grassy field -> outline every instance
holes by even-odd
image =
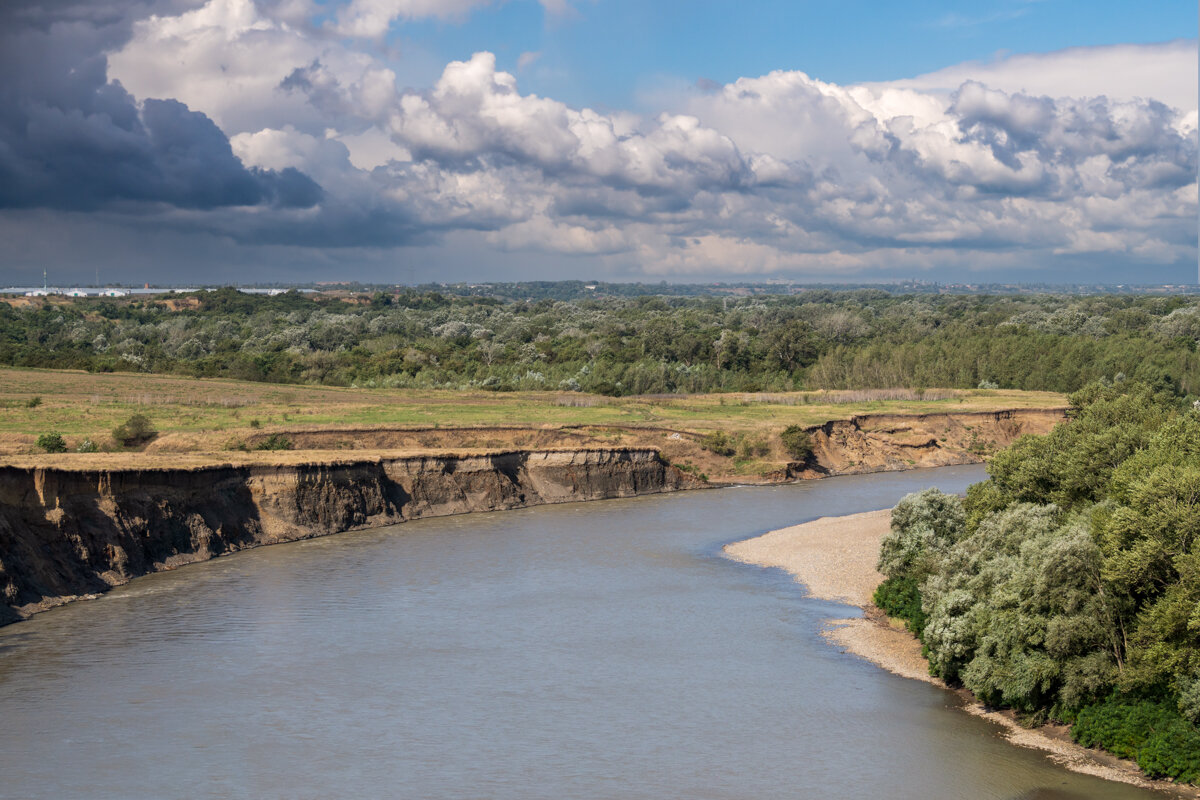
[[[922,413],[1056,407],[1066,402],[1059,394],[990,390],[893,390],[611,398],[573,393],[503,393],[369,389],[284,385],[135,374],[93,374],[71,371],[0,369],[0,457],[10,463],[45,463],[48,458],[35,444],[39,434],[59,432],[72,452],[85,438],[114,456],[122,450],[112,438],[113,429],[134,414],[145,414],[160,433],[140,458],[208,454],[230,454],[265,434],[342,429],[437,429],[443,434],[435,443],[442,447],[517,446],[537,444],[533,438],[459,438],[451,429],[492,427],[540,430],[592,425],[595,432],[611,428],[612,444],[632,443],[638,430],[745,433],[775,432],[790,424],[810,425],[867,413]],[[69,453],[52,460],[84,457]]]
[[[683,429],[687,431],[753,431],[766,427],[805,425],[861,414],[983,410],[1059,407],[1065,399],[1056,393],[985,390],[899,390],[844,392],[794,392],[769,395],[711,395],[615,398],[555,392],[523,392],[511,393],[396,390],[266,384],[137,374],[95,374],[45,369],[0,369],[0,453],[30,452],[39,434],[58,431],[71,447],[87,437],[103,449],[115,449],[111,431],[133,414],[145,414],[162,434],[193,440],[195,450],[221,450],[238,434],[332,427],[436,427],[609,425]]]
[[[753,430],[763,425],[809,424],[866,413],[913,413],[1055,407],[1065,404],[1064,396],[1055,393],[988,390],[926,390],[922,398],[907,390],[611,398],[571,393],[507,393],[366,389],[285,385],[130,374],[93,374],[69,371],[0,369],[0,432],[6,439],[57,430],[68,438],[90,437],[99,444],[111,444],[109,432],[135,412],[149,416],[162,433],[225,433],[250,428],[256,419],[263,429],[321,426],[424,426],[634,424],[702,431],[721,429]]]

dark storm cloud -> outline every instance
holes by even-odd
[[[401,209],[378,204],[367,206],[348,204],[335,204],[321,210],[320,214],[310,218],[293,218],[283,214],[260,220],[250,220],[244,215],[231,216],[218,222],[211,219],[201,230],[219,228],[223,235],[238,243],[257,245],[286,245],[300,247],[335,249],[425,244],[434,242],[444,231],[424,225]]]
[[[145,3],[115,5],[55,2],[33,7],[5,7],[0,18],[7,25],[0,37],[0,208],[38,207],[88,211],[119,203],[155,203],[190,209],[269,204],[287,207],[310,206],[321,200],[320,186],[298,171],[248,170],[233,154],[228,137],[206,116],[172,99],[147,99],[140,107],[120,84],[107,79],[107,60],[100,50],[118,45],[130,36],[130,9],[145,13],[152,7]]]
[[[97,46],[91,52],[120,46],[131,37],[133,22],[153,14],[164,16],[175,15],[203,5],[204,0],[29,0],[25,2],[12,1],[0,3],[0,29],[7,34],[47,33],[56,28],[61,30],[63,26],[78,26]]]

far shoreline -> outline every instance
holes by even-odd
[[[928,673],[928,661],[922,656],[920,642],[900,622],[889,618],[871,602],[874,590],[884,578],[875,569],[881,538],[889,531],[891,511],[887,509],[836,517],[823,517],[726,545],[722,553],[732,560],[761,567],[782,569],[804,586],[807,597],[851,605],[863,611],[861,616],[826,620],[827,627],[820,632],[830,644],[902,677],[925,682],[957,695],[965,711],[1000,725],[1007,740],[1014,745],[1043,751],[1054,763],[1076,772],[1186,798],[1200,798],[1200,789],[1146,778],[1133,762],[1081,746],[1071,740],[1067,726],[1047,725],[1034,729],[1023,728],[1011,712],[987,708],[965,689],[955,689]]]

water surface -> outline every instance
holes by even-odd
[[[180,798],[204,797],[597,798],[1133,798],[1159,795],[1066,772],[1041,754],[1007,745],[994,725],[962,713],[951,693],[891,675],[823,642],[822,619],[850,614],[845,607],[808,599],[785,575],[724,560],[719,549],[728,542],[815,517],[885,508],[906,493],[932,484],[956,492],[983,475],[971,467],[835,479],[789,486],[699,492],[438,519],[266,548],[140,579],[97,600],[66,606],[0,631],[0,798]]]

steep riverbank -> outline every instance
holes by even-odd
[[[810,477],[856,474],[916,468],[927,468],[977,463],[1026,434],[1042,435],[1067,418],[1066,408],[1018,409],[996,411],[924,414],[869,414],[831,421],[807,428],[813,444],[813,457],[806,462],[789,464],[785,472],[788,477]]]
[[[871,602],[874,590],[884,578],[875,570],[881,538],[889,531],[891,511],[886,510],[826,518],[773,531],[755,538],[725,546],[726,556],[744,563],[783,569],[804,585],[810,597],[855,605],[865,613],[861,617],[827,620],[830,627],[822,633],[830,642],[895,674],[949,689],[942,680],[931,676],[919,641],[900,624],[891,620]],[[1011,713],[986,708],[964,689],[955,690],[967,711],[1004,727],[1006,738],[1016,745],[1045,751],[1054,761],[1074,771],[1189,798],[1200,797],[1200,789],[1146,779],[1134,763],[1074,744],[1066,727],[1049,725],[1035,729],[1022,728]]]
[[[806,461],[789,463],[777,453],[785,467],[757,475],[736,472],[736,460],[707,451],[695,432],[638,426],[566,426],[554,428],[365,429],[288,432],[298,449],[280,452],[70,454],[8,457],[0,468],[0,624],[128,582],[132,577],[207,559],[246,548],[436,516],[672,491],[714,483],[781,482],[837,475],[973,463],[1025,433],[1045,433],[1065,417],[1061,408],[946,414],[857,416],[809,427],[814,454]]]
[[[253,547],[402,522],[417,518],[526,507],[543,504],[635,496],[702,486],[700,481],[665,462],[657,451],[646,449],[584,449],[364,458],[310,454],[308,463],[197,466],[189,468],[129,469],[0,466],[0,626],[36,612],[128,582],[135,577]]]
[[[680,423],[517,425],[410,427],[300,427],[248,434],[243,443],[252,449],[272,436],[285,436],[299,458],[304,451],[321,450],[373,454],[399,450],[418,451],[471,448],[520,450],[546,448],[566,449],[611,448],[656,449],[667,459],[714,483],[773,483],[821,477],[978,463],[1024,434],[1044,434],[1066,419],[1066,408],[1020,408],[986,411],[962,411],[916,414],[887,413],[854,415],[805,426],[812,445],[812,456],[799,462],[787,452],[778,436],[785,423],[762,421],[739,431],[740,417],[731,407],[726,432],[730,438],[729,450],[722,452],[706,444],[707,431]],[[191,457],[186,440],[169,435],[152,443],[144,455],[159,459]],[[732,439],[740,434],[746,453]]]

